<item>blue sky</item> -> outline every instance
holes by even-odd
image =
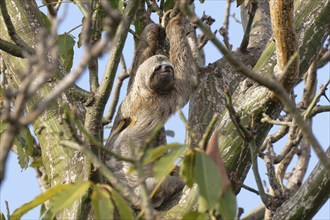
[[[0,208],[2,212],[6,213],[5,204],[4,200],[8,201],[10,210],[12,212],[23,204],[30,201],[40,193],[36,179],[34,170],[30,168],[22,171],[18,165],[16,155],[11,152],[6,169],[6,178],[1,186],[0,193]],[[216,19],[216,23],[212,26],[214,29],[222,26],[224,17],[225,0],[210,0],[201,5],[196,1],[196,8],[197,14],[201,16],[204,10],[209,15]],[[326,149],[330,144],[329,136],[330,132],[330,113],[324,113],[314,117],[314,132],[324,149]],[[238,206],[244,208],[245,214],[262,203],[259,197],[250,192],[242,189],[237,198],[238,202]],[[175,138],[168,138],[168,143],[177,142],[183,143],[185,135],[185,126],[176,115],[167,122],[166,129],[175,131]],[[80,24],[80,20],[81,15],[79,11],[73,7],[68,7],[66,18],[60,26],[59,33],[67,31]],[[240,43],[243,34],[241,26],[231,18],[230,23],[229,35],[231,44],[233,44],[233,48],[237,48]],[[210,43],[205,46],[206,56],[206,64],[217,60],[222,56],[218,50]],[[127,65],[130,66],[133,54],[133,40],[131,35],[129,34],[127,42],[124,49],[124,54]],[[318,83],[322,85],[330,76],[330,66],[329,64],[318,71]],[[313,219],[330,219],[330,201],[327,202]],[[24,215],[22,219],[37,219],[39,216],[39,207]],[[88,90],[88,77],[86,73],[79,79],[78,84]],[[255,182],[253,176],[250,172],[245,182],[246,185],[256,188]],[[314,168],[318,160],[313,151],[308,171],[309,173]],[[267,180],[265,167],[263,161],[260,161],[260,172],[263,179]],[[235,13],[237,18],[241,17],[239,10],[234,3],[231,8],[231,13]],[[106,55],[101,59],[100,66],[100,75],[103,71],[107,57]],[[83,51],[75,50],[75,61],[79,60]],[[302,86],[300,84],[296,89],[298,95],[297,100],[301,97]],[[329,105],[323,96],[319,104]],[[79,29],[73,32],[73,35],[79,35]],[[278,148],[282,147],[283,141],[277,144]],[[186,116],[188,115],[186,106],[184,112]],[[127,90],[123,87],[122,94]],[[329,90],[327,92],[329,98],[330,97]]]

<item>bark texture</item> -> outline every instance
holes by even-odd
[[[220,59],[203,70],[199,75],[201,83],[195,95],[190,103],[189,122],[194,125],[194,130],[198,135],[202,135],[213,114],[217,114],[221,115],[218,127],[220,131],[219,138],[219,146],[222,157],[231,180],[234,191],[238,193],[250,168],[251,160],[249,148],[244,144],[230,118],[228,113],[225,109],[224,94],[224,86],[229,87],[233,94],[234,107],[241,118],[242,125],[251,125],[253,117],[254,130],[256,137],[257,145],[260,146],[271,127],[270,125],[261,123],[262,114],[265,113],[273,118],[277,118],[283,107],[277,98],[272,95],[267,89],[253,82],[249,79],[245,79],[232,67],[224,60]],[[322,46],[329,32],[330,17],[326,15],[330,9],[330,5],[329,1],[303,1],[297,5],[295,12],[295,27],[297,31],[297,39],[299,51],[299,69],[289,90],[299,81],[308,68]],[[269,78],[277,74],[276,63],[275,42],[268,38],[262,33],[270,33],[270,27],[268,9],[268,4],[263,1],[258,7],[266,7],[267,9],[258,8],[260,15],[264,17],[264,22],[255,22],[255,28],[259,28],[256,35],[251,34],[250,45],[260,45],[260,48],[256,47],[250,49],[255,58],[259,58],[256,64],[252,59],[245,60],[241,57],[252,57],[247,55],[240,56],[240,52],[234,52],[235,56],[246,64],[250,64],[257,73]],[[196,188],[191,189],[185,188],[183,195],[178,205],[173,207],[168,213],[167,217],[181,216],[183,214],[182,210],[192,209],[197,205],[191,201],[196,201]],[[261,49],[262,54],[257,56]],[[187,143],[193,142],[188,139]],[[262,47],[267,43],[266,48]],[[254,35],[257,39],[252,39]]]
[[[33,128],[41,147],[43,165],[45,172],[44,180],[47,184],[47,188],[60,184],[74,182],[80,182],[88,179],[90,166],[83,155],[77,151],[59,146],[60,139],[73,139],[73,134],[69,124],[61,119],[62,115],[61,105],[70,107],[72,106],[81,107],[81,104],[73,101],[72,97],[66,93],[50,106],[33,124]],[[6,0],[8,12],[19,36],[29,45],[36,50],[40,32],[44,27],[39,9],[34,1],[14,0]],[[1,51],[1,54],[8,69],[9,77],[15,86],[19,88],[23,79],[25,74],[29,74],[28,61],[25,59],[15,57]],[[44,85],[34,96],[29,99],[27,110],[28,111],[44,97],[51,92],[56,85],[56,81],[62,78],[65,73],[65,69],[59,60],[59,67],[51,73],[53,79]],[[63,210],[58,217],[65,219],[75,219],[77,218],[82,200],[76,202],[71,209]],[[0,38],[10,41],[2,16],[0,16]],[[49,57],[49,51],[45,51],[45,56]]]

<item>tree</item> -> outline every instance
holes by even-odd
[[[319,91],[315,88],[317,69],[329,62],[329,42],[330,4],[328,0],[288,1],[236,1],[241,8],[244,34],[241,46],[232,52],[228,34],[229,6],[224,25],[220,30],[224,43],[220,42],[211,29],[213,18],[205,15],[199,20],[185,1],[159,1],[127,1],[93,1],[89,2],[73,1],[84,15],[83,26],[78,44],[85,46],[85,53],[76,67],[72,69],[72,61],[74,40],[70,34],[57,35],[56,28],[59,21],[58,10],[63,3],[50,0],[44,0],[43,4],[47,6],[48,16],[42,14],[35,1],[6,0],[1,2],[0,45],[2,62],[1,73],[3,77],[1,89],[1,128],[0,181],[4,179],[4,171],[7,154],[12,149],[18,153],[21,166],[27,166],[29,157],[36,170],[44,193],[30,203],[15,211],[12,218],[19,217],[28,210],[39,204],[44,204],[44,215],[71,219],[107,217],[115,212],[122,218],[132,217],[130,208],[122,197],[135,199],[116,179],[98,156],[104,150],[103,143],[104,126],[112,121],[117,100],[118,89],[127,75],[127,69],[120,77],[118,85],[114,86],[114,81],[124,45],[131,25],[135,28],[134,35],[137,41],[145,26],[151,22],[150,15],[154,13],[160,16],[168,9],[181,10],[202,32],[198,39],[192,36],[191,47],[199,67],[199,86],[189,105],[189,117],[186,122],[188,133],[185,145],[163,145],[160,150],[174,149],[167,158],[156,161],[168,163],[179,156],[184,155],[181,167],[183,179],[187,186],[163,207],[162,217],[170,218],[193,217],[207,218],[211,216],[233,217],[235,210],[235,201],[231,189],[237,194],[241,189],[248,170],[252,167],[260,196],[264,204],[260,210],[266,218],[282,219],[287,218],[303,219],[312,217],[330,196],[330,169],[328,157],[311,131],[312,118],[316,115],[329,110],[329,106],[317,106],[318,99],[325,94],[329,79]],[[203,63],[203,46],[207,43],[213,43],[225,56],[206,67]],[[269,178],[270,191],[265,192],[258,170],[257,156],[265,161]],[[317,154],[319,163],[303,183],[310,155],[310,145]],[[73,83],[88,68],[90,81],[90,91],[82,89]],[[302,102],[294,105],[294,87],[303,79],[305,87]],[[101,80],[98,79],[98,60],[107,50],[111,51]],[[273,144],[288,133],[288,141],[279,154],[274,151]],[[294,155],[298,155],[298,162],[290,175],[285,175]],[[109,113],[103,117],[110,93],[114,94]],[[152,207],[144,206],[145,217],[153,217]],[[269,135],[269,129],[278,123],[282,127],[274,134]],[[101,183],[101,175],[112,183],[112,187]],[[221,192],[214,198],[212,189]],[[151,152],[157,159],[161,153]],[[28,127],[31,123],[34,137]],[[211,185],[212,180],[220,184]],[[228,182],[226,172],[230,180],[231,188]],[[174,167],[170,166],[165,175]],[[205,149],[209,157],[200,149]],[[218,167],[220,175],[216,175]]]

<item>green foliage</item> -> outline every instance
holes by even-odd
[[[60,192],[73,186],[75,184],[61,184],[63,185],[58,185],[49,189],[44,193],[36,197],[31,201],[27,203],[26,203],[14,211],[14,212],[11,217],[11,219],[19,219],[26,213],[37,206],[41,205],[45,202],[52,198]]]
[[[172,130],[165,130],[165,132],[166,136],[174,138],[175,136],[175,132]]]
[[[67,188],[56,194],[53,199],[50,205],[50,209],[55,216],[60,210],[61,210],[65,208],[70,208],[74,202],[82,197],[88,189],[92,183],[88,182],[81,182],[83,183],[71,184],[70,183],[70,187]]]
[[[236,214],[236,197],[231,187],[230,187],[226,189],[225,188],[219,202],[218,201],[216,210],[219,210],[223,219],[234,219]]]
[[[113,218],[114,214],[114,207],[111,201],[109,192],[108,192],[106,188],[99,184],[96,184],[93,188],[93,192],[91,196],[91,204],[93,209],[94,215],[96,219],[109,219]]]
[[[196,154],[194,170],[195,170],[195,181],[198,185],[199,193],[199,211],[204,212],[208,211],[217,215],[221,215],[223,219],[234,219],[236,211],[236,199],[230,187],[231,186],[225,186],[224,179],[221,175],[214,161],[209,158],[204,152],[197,152]]]
[[[30,165],[30,167],[35,168],[37,168],[43,166],[43,164],[42,157],[38,157],[37,159],[33,161]]]
[[[164,156],[159,160],[155,162],[153,169],[154,173],[154,177],[159,180],[160,179],[170,174],[175,166],[175,162],[186,150],[187,146],[185,145],[179,145],[170,152]]]
[[[183,181],[187,186],[191,188],[192,187],[195,180],[195,175],[194,168],[196,152],[197,151],[189,149],[186,155],[183,159],[181,163],[180,170],[180,176]]]
[[[163,5],[163,10],[166,11],[167,11],[173,8],[175,4],[175,1],[173,0],[166,0]]]
[[[122,14],[125,8],[125,0],[108,0],[109,3],[113,10],[114,9],[118,9]]]
[[[134,219],[133,211],[131,208],[124,199],[117,191],[112,188],[110,188],[110,190],[111,196],[113,200],[117,210],[121,219]]]
[[[74,50],[73,49],[76,42],[75,42],[74,38],[71,34],[67,33],[63,33],[65,34],[58,35],[58,39],[57,40],[56,45],[58,49],[59,55],[61,60],[64,65],[67,72],[71,72],[70,71],[72,67],[73,63]]]
[[[46,26],[46,28],[50,33],[51,27],[51,23],[48,17],[47,16],[47,15],[40,11],[41,15],[41,18],[44,25],[45,28]]]
[[[15,145],[18,157],[18,162],[21,168],[21,169],[25,169],[28,167],[29,161],[29,156],[31,156],[32,155],[34,140],[29,129],[26,127],[22,129],[21,129],[18,135],[17,135],[14,143]]]
[[[204,212],[208,210],[215,210],[216,204],[220,199],[221,193],[223,188],[223,184],[220,177],[219,172],[214,162],[203,152],[199,152],[196,154],[195,167],[194,165],[195,175],[195,180],[198,185],[199,193],[200,194],[199,201],[199,211]]]
[[[26,169],[28,166],[29,160],[27,150],[26,143],[24,139],[23,139],[18,135],[16,138],[14,143],[16,147],[17,152],[18,164],[20,165],[21,169]]]
[[[174,144],[163,145],[156,148],[152,148],[147,151],[143,161],[143,165],[146,165],[151,163],[155,161],[162,156],[164,156],[165,153],[172,149],[174,149],[182,145],[176,143],[172,143]]]

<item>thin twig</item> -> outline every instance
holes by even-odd
[[[283,193],[283,188],[280,186],[282,186],[278,180],[277,181],[276,175],[274,163],[275,151],[274,153],[273,147],[271,143],[268,143],[267,150],[266,154],[264,156],[264,160],[266,165],[268,176],[269,183],[271,187],[272,191],[270,193],[274,194],[277,197],[282,197]]]
[[[7,216],[7,220],[10,220],[10,212],[9,205],[8,201],[5,200],[6,212]]]
[[[121,182],[110,170],[93,152],[86,147],[84,146],[71,141],[61,141],[60,144],[66,147],[68,147],[77,150],[81,152],[88,158],[89,158],[94,167],[98,168],[98,171],[110,182],[112,186],[118,190],[122,195],[134,204],[139,204],[140,202],[139,198],[132,192],[130,188],[125,186]]]
[[[281,126],[281,128],[273,134],[266,137],[263,143],[259,149],[259,154],[262,158],[262,153],[266,148],[268,144],[271,144],[276,142],[285,136],[287,133],[288,132],[290,124],[288,124],[289,126]],[[288,121],[292,119],[289,117],[285,117],[284,120],[284,122],[290,123],[292,122]]]
[[[310,159],[310,145],[308,141],[305,137],[303,137],[300,146],[299,153],[297,153],[298,161],[289,178],[288,177],[288,182],[286,186],[288,191],[290,191],[290,194],[296,192],[300,187],[306,173]],[[313,61],[304,77],[304,89],[302,101],[302,106],[309,106],[313,99],[313,95],[314,97],[316,92],[317,76],[317,65],[318,61],[316,57]],[[312,125],[312,119],[310,118],[308,122],[311,127]]]
[[[104,125],[106,125],[112,122],[116,108],[118,104],[121,88],[124,80],[129,77],[129,72],[128,74],[127,69],[125,61],[123,55],[121,58],[122,69],[123,69],[119,76],[118,76],[117,80],[113,93],[113,97],[110,103],[109,109],[107,115],[103,118],[102,123]]]
[[[263,118],[261,120],[262,123],[266,123],[276,125],[286,126],[290,126],[291,124],[291,122],[285,121],[280,121],[271,119],[267,114],[263,113]]]
[[[78,79],[83,72],[84,70],[87,66],[90,60],[94,57],[100,56],[102,54],[106,51],[108,47],[107,46],[109,41],[105,39],[105,40],[102,41],[96,44],[92,47],[87,47],[85,50],[89,52],[85,52],[83,57],[75,70],[74,70],[69,74],[65,76],[62,80],[55,88],[52,92],[43,99],[43,101],[39,102],[35,107],[28,115],[28,116],[21,120],[20,123],[24,124],[28,124],[35,120],[44,110],[48,108],[49,104],[55,99],[62,94],[62,92],[71,87],[74,82]]]
[[[253,22],[257,8],[258,8],[257,4],[258,3],[254,1],[247,7],[250,7],[248,12],[249,16],[247,25],[245,29],[242,41],[239,48],[243,53],[247,51],[247,48],[249,43],[250,35],[252,27]]]
[[[330,107],[329,105],[327,106],[318,106],[314,107],[312,112],[310,113],[310,117],[314,117],[316,115],[320,113],[327,112],[329,112],[330,111]]]
[[[138,162],[135,167],[136,167],[137,174],[139,178],[142,181],[138,181],[140,182],[141,192],[142,201],[143,211],[145,214],[145,219],[151,220],[156,219],[155,216],[155,212],[152,206],[151,200],[149,196],[148,188],[147,187],[146,182],[143,177],[145,176],[144,173],[142,165],[143,164],[142,160],[140,161],[138,161]]]
[[[66,116],[72,120],[82,134],[84,135],[85,139],[89,141],[95,147],[100,149],[114,158],[120,161],[122,161],[127,162],[132,164],[135,163],[135,160],[128,158],[116,153],[105,147],[104,147],[102,143],[98,141],[95,137],[88,132],[80,122],[73,114],[69,109],[66,109],[65,112]]]
[[[42,0],[43,4],[47,7],[48,12],[51,17],[55,17],[57,16],[57,12],[54,7],[53,5],[54,5],[52,1],[50,0]]]
[[[194,143],[196,143],[197,139],[197,135],[196,134],[192,128],[189,124],[188,120],[186,118],[183,113],[181,109],[178,110],[178,111],[180,119],[182,120],[185,125],[187,131]]]
[[[230,10],[231,0],[227,0],[226,9],[225,18],[223,26],[219,29],[219,33],[223,36],[224,40],[224,42],[228,50],[231,51],[232,47],[232,46],[229,42],[229,22]]]
[[[228,51],[224,45],[219,41],[215,37],[208,27],[205,26],[198,18],[187,6],[188,5],[183,5],[182,8],[183,12],[185,12],[193,22],[197,24],[206,35],[214,44],[220,51],[228,61],[231,64],[237,69],[237,71],[249,78],[272,91],[276,96],[282,103],[293,117],[307,139],[308,139],[321,162],[324,166],[330,176],[330,162],[327,157],[323,149],[309,127],[306,124],[303,118],[290,98],[288,94],[284,88],[280,83],[275,80],[270,80],[261,75],[259,75],[252,70],[237,59],[233,55],[230,51]]]
[[[304,118],[306,119],[311,113],[314,107],[315,107],[319,100],[322,95],[324,95],[327,88],[330,83],[330,77],[327,82],[326,81],[325,85],[322,85],[320,90],[317,94],[313,99],[307,109],[304,113]]]
[[[0,38],[0,50],[2,50],[10,54],[11,55],[22,58],[26,57],[27,54],[24,53],[21,47],[8,41],[4,40]]]
[[[84,2],[82,2],[79,0],[72,0],[78,7],[79,9],[82,13],[84,17],[87,17],[88,15],[88,11],[83,3]]]
[[[259,191],[254,189],[254,188],[248,186],[244,184],[242,184],[242,188],[243,188],[258,195],[260,195]]]
[[[217,122],[218,116],[217,114],[214,114],[206,129],[206,130],[203,135],[202,138],[199,143],[199,147],[204,151],[206,151],[206,150],[210,136],[211,136],[215,123]]]

